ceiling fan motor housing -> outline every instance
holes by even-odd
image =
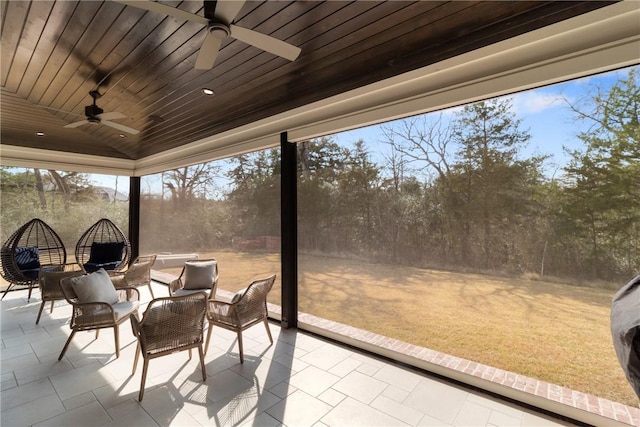
[[[209,25],[207,26],[207,30],[212,34],[216,36],[221,39],[228,37],[230,34],[230,30],[229,26],[219,22],[210,21]]]
[[[95,104],[93,105],[85,106],[85,115],[86,115],[88,119],[93,118],[103,113],[105,111],[102,109]]]

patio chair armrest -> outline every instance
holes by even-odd
[[[216,300],[207,300],[207,315],[211,318],[216,319],[220,319],[227,318],[234,315],[235,311],[235,307],[236,303],[232,303]]]
[[[132,313],[131,315],[130,313],[130,322],[132,327],[132,331],[134,335],[136,337],[140,335],[141,331],[140,321],[136,315]]]
[[[76,302],[72,305],[81,309],[89,311],[101,310],[107,308],[108,310],[113,311],[111,304],[104,302],[88,302],[84,303]]]
[[[173,294],[173,292],[179,289],[182,289],[183,287],[184,286],[181,278],[177,278],[179,279],[172,280],[169,284],[170,295],[171,294]]]
[[[124,288],[129,286],[125,275],[123,274],[119,274],[115,275],[109,274],[112,282],[115,288],[118,289]]]
[[[119,301],[140,301],[140,295],[139,291],[136,287],[128,286],[123,286],[125,287],[120,287],[115,290],[118,292],[118,297]]]
[[[88,327],[105,324],[112,324],[116,320],[114,309],[110,304],[102,302],[92,302],[88,303],[73,303],[73,314],[71,322],[72,328],[81,327]]]

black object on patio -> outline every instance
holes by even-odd
[[[2,262],[1,275],[9,284],[2,296],[2,300],[13,286],[28,286],[28,300],[30,300],[32,289],[38,281],[40,267],[45,265],[66,263],[66,250],[60,237],[50,226],[40,219],[36,218],[26,223],[16,230],[4,243],[0,251],[0,258]]]
[[[102,218],[83,233],[76,245],[75,252],[76,262],[81,265],[86,272],[90,273],[102,268],[108,271],[119,271],[124,269],[129,263],[131,254],[131,245],[126,235],[109,219]]]
[[[611,311],[611,330],[614,347],[619,361],[631,386],[640,399],[640,275],[638,275],[619,290],[613,297]]]

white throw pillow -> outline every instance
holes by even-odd
[[[107,272],[102,268],[90,274],[66,279],[71,282],[71,285],[80,303],[101,302],[112,304],[118,303],[118,294]]]
[[[216,268],[216,261],[195,262],[185,262],[184,289],[191,290],[196,290],[200,289],[211,288],[215,276]]]
[[[247,300],[242,298],[246,292],[247,288],[244,288],[240,290],[233,296],[231,303],[235,305],[236,312],[240,314],[243,313],[245,309],[247,304]]]
[[[235,293],[231,301],[231,303],[235,303],[240,300],[246,291],[246,288],[244,288]]]

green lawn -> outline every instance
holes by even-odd
[[[615,291],[539,281],[450,272],[371,263],[327,257],[302,255],[299,260],[299,310],[305,312],[492,366],[515,372],[633,406],[639,404],[617,361],[611,340],[609,325],[610,302]],[[280,272],[279,254],[216,252],[200,256],[218,258],[220,274],[219,288],[235,291],[245,287],[251,279]],[[280,304],[280,284],[279,277],[268,300]]]

